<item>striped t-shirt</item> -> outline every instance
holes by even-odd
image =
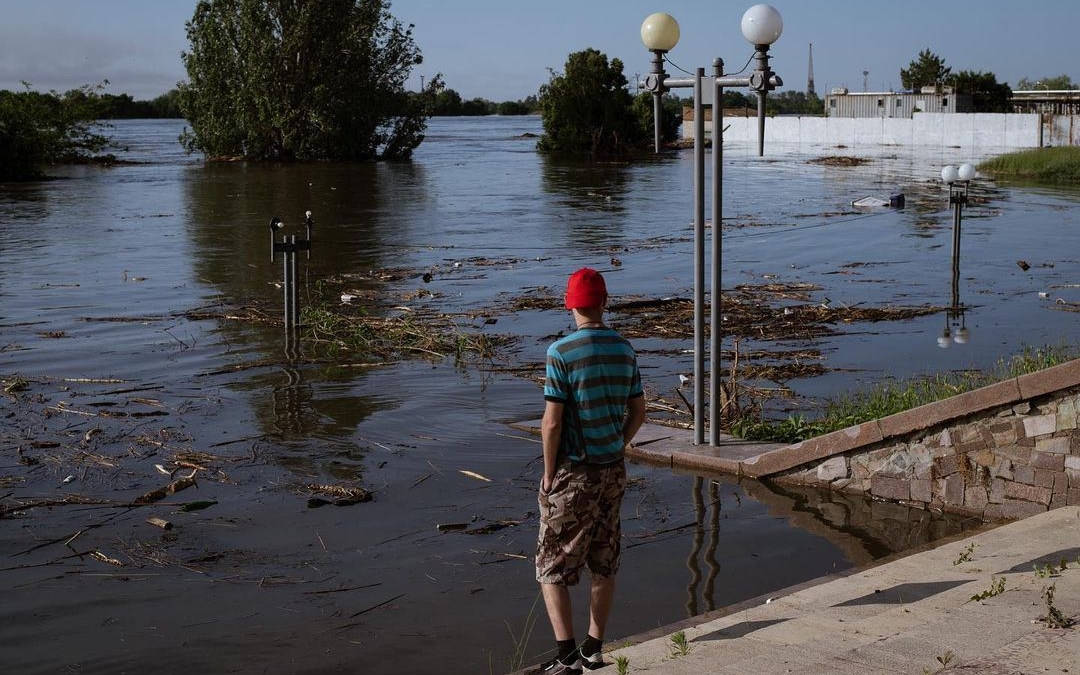
[[[564,405],[559,455],[575,462],[606,464],[622,459],[624,447],[622,429],[628,400],[644,394],[635,353],[630,343],[617,332],[609,328],[578,330],[553,343],[547,350],[544,398]]]

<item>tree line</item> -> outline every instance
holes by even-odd
[[[625,76],[622,62],[591,48],[570,54],[561,72],[553,70],[536,95],[517,101],[465,100],[437,74],[417,91],[406,90],[406,82],[423,57],[413,38],[413,25],[404,25],[391,14],[389,0],[309,0],[302,3],[255,0],[200,0],[186,26],[189,48],[180,55],[188,77],[176,89],[148,102],[101,92],[102,87],[85,87],[64,93],[0,92],[0,180],[36,178],[47,163],[88,160],[108,142],[94,122],[103,119],[176,117],[189,123],[179,140],[189,152],[202,152],[208,160],[239,158],[256,161],[379,160],[408,158],[424,138],[428,118],[446,115],[541,115],[543,127],[539,151],[597,157],[625,156],[651,151],[654,127],[652,94],[635,91]],[[943,59],[926,48],[900,74],[905,89],[948,85],[971,97],[976,111],[1007,112],[1011,90],[991,73],[963,71],[954,75]],[[816,95],[795,91],[774,92],[765,100],[768,115],[823,115],[824,105]],[[662,97],[661,133],[665,143],[677,140],[683,108],[692,102],[668,93]],[[727,89],[723,108],[756,110],[756,98]],[[1075,89],[1068,76],[1021,83],[1049,89]]]

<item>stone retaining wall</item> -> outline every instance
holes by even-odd
[[[864,494],[900,503],[979,516],[991,521],[1021,518],[1064,505],[1080,505],[1080,432],[1077,421],[1080,404],[1080,364],[1074,362],[886,418],[849,430],[813,439],[790,447],[807,462],[755,473],[780,482],[815,485]],[[1071,381],[1071,386],[1046,392],[1053,385]],[[1035,387],[1035,394],[1024,395],[1024,382]],[[967,411],[957,400],[966,398]],[[864,442],[853,443],[845,441],[862,438]]]

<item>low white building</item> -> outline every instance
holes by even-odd
[[[826,95],[824,103],[826,116],[845,118],[911,118],[915,112],[940,113],[959,113],[972,111],[971,96],[956,94],[951,87],[925,87],[917,93],[909,92],[851,92],[846,88],[836,88]]]

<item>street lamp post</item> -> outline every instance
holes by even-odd
[[[703,86],[707,81],[712,88],[713,109],[712,122],[712,245],[710,341],[710,445],[719,445],[720,392],[721,290],[722,222],[722,156],[723,88],[742,87],[757,93],[759,126],[758,143],[759,156],[763,155],[764,141],[765,99],[767,92],[783,85],[782,79],[770,70],[768,49],[782,34],[783,22],[778,10],[767,4],[758,4],[749,8],[742,17],[741,28],[745,39],[755,47],[755,69],[747,76],[725,75],[723,60],[714,58],[712,76],[706,80],[704,68],[697,68],[693,78],[670,78],[664,70],[665,55],[677,44],[680,34],[678,23],[667,13],[655,13],[646,18],[641,27],[641,37],[646,48],[653,52],[652,70],[639,85],[654,95],[654,147],[660,151],[662,95],[671,89],[692,87],[694,92],[694,174],[693,178],[695,247],[694,268],[694,418],[695,444],[704,444],[704,375],[705,217],[704,107]]]
[[[946,349],[950,343],[950,337],[958,344],[966,344],[969,334],[964,319],[964,309],[959,300],[959,280],[960,270],[959,266],[963,207],[968,203],[968,193],[970,182],[975,176],[976,171],[973,165],[965,163],[958,166],[948,165],[941,170],[941,178],[949,187],[949,203],[953,209],[952,272],[952,293],[950,309],[946,313],[945,327],[942,336],[938,340],[938,345]],[[960,324],[953,336],[950,328],[950,321],[959,319]]]

